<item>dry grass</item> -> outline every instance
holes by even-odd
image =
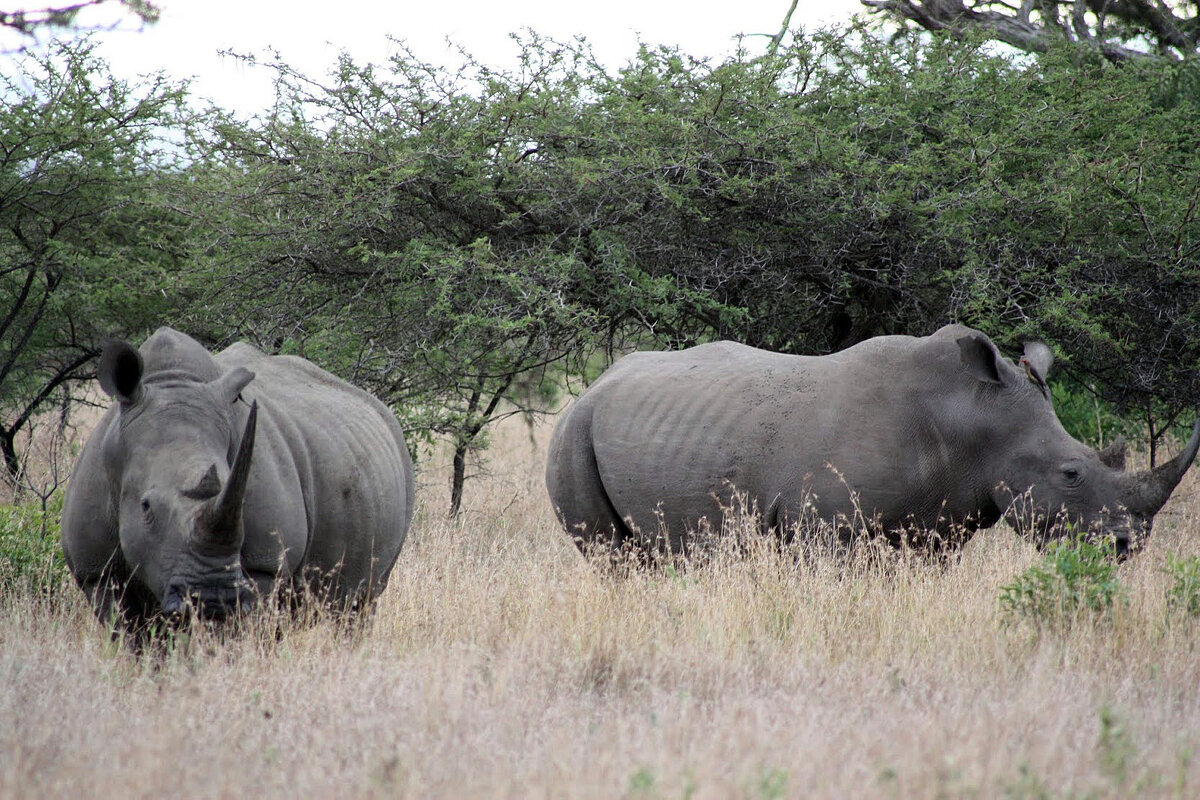
[[[0,796],[92,796],[713,797],[1192,797],[1200,795],[1200,622],[1165,622],[1166,555],[1200,553],[1200,510],[1195,473],[1181,486],[1147,551],[1119,569],[1131,601],[1112,618],[1051,635],[1000,624],[998,590],[1038,558],[1034,550],[1002,529],[981,534],[952,564],[936,565],[901,556],[862,557],[849,566],[827,557],[796,563],[767,547],[739,556],[719,552],[704,568],[612,574],[583,562],[555,524],[540,480],[547,430],[534,443],[516,421],[497,438],[490,475],[473,481],[461,521],[445,521],[444,469],[426,468],[417,525],[375,614],[361,631],[346,633],[330,621],[286,628],[281,638],[259,631],[219,645],[201,634],[160,660],[133,657],[108,641],[73,591],[61,603],[0,599]]]

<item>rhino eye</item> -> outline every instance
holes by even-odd
[[[1062,476],[1065,483],[1069,486],[1077,486],[1082,480],[1081,472],[1077,468],[1071,467],[1064,467],[1062,470]]]
[[[152,523],[154,519],[153,511],[150,502],[146,499],[142,499],[141,504],[141,508],[144,521],[148,524]]]

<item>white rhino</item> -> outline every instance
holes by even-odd
[[[319,593],[339,609],[363,604],[382,591],[409,529],[413,507],[413,471],[404,437],[393,414],[380,401],[298,357],[266,355],[242,342],[213,356],[196,341],[176,330],[161,328],[138,349],[119,341],[104,348],[97,373],[102,388],[116,400],[85,445],[68,483],[61,527],[67,565],[102,620],[138,630],[159,614],[175,615],[190,609],[214,620],[245,609],[280,583]]]
[[[702,521],[718,530],[738,491],[761,515],[763,528],[787,536],[804,520],[828,520],[847,538],[858,527],[898,540],[919,531],[941,545],[962,541],[975,529],[993,525],[1003,517],[1040,543],[1070,527],[1114,536],[1118,553],[1137,547],[1200,447],[1200,421],[1180,455],[1155,469],[1135,474],[1124,472],[1124,444],[1099,452],[1073,439],[1058,421],[1044,380],[1053,358],[1045,344],[1030,343],[1018,365],[1003,357],[986,335],[952,324],[927,337],[889,336],[875,338],[821,358],[779,354],[729,342],[711,343],[676,352],[635,353],[622,358],[583,393],[557,424],[550,445],[546,478],[550,496],[563,524],[581,547],[595,541],[618,546],[661,540],[672,552],[684,549]]]

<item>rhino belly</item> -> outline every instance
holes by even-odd
[[[637,534],[653,536],[667,530],[674,548],[686,533],[697,528],[703,520],[717,528],[738,492],[747,494],[757,504],[760,491],[754,468],[760,460],[753,451],[757,445],[745,429],[746,413],[726,398],[702,391],[664,392],[625,391],[611,393],[606,402],[598,403],[593,423],[593,444],[601,481],[615,509]]]

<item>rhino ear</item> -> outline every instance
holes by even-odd
[[[106,394],[119,400],[123,406],[132,405],[140,399],[142,388],[141,383],[144,367],[142,358],[139,351],[124,341],[110,339],[104,342],[97,371],[97,376],[102,388]]]
[[[231,403],[237,399],[240,393],[250,381],[254,379],[255,373],[243,367],[236,367],[217,378],[212,384],[218,396],[226,402]]]
[[[1126,459],[1127,445],[1124,437],[1117,437],[1109,446],[1097,451],[1100,461],[1107,466],[1120,471],[1124,471],[1126,467]]]
[[[1039,341],[1029,341],[1024,346],[1024,355],[1022,360],[1032,368],[1043,381],[1047,378],[1054,361],[1053,353],[1047,345]]]
[[[960,349],[962,361],[968,373],[976,379],[984,383],[999,384],[1003,382],[998,361],[1000,357],[998,353],[987,338],[978,334],[957,338],[957,343]]]

